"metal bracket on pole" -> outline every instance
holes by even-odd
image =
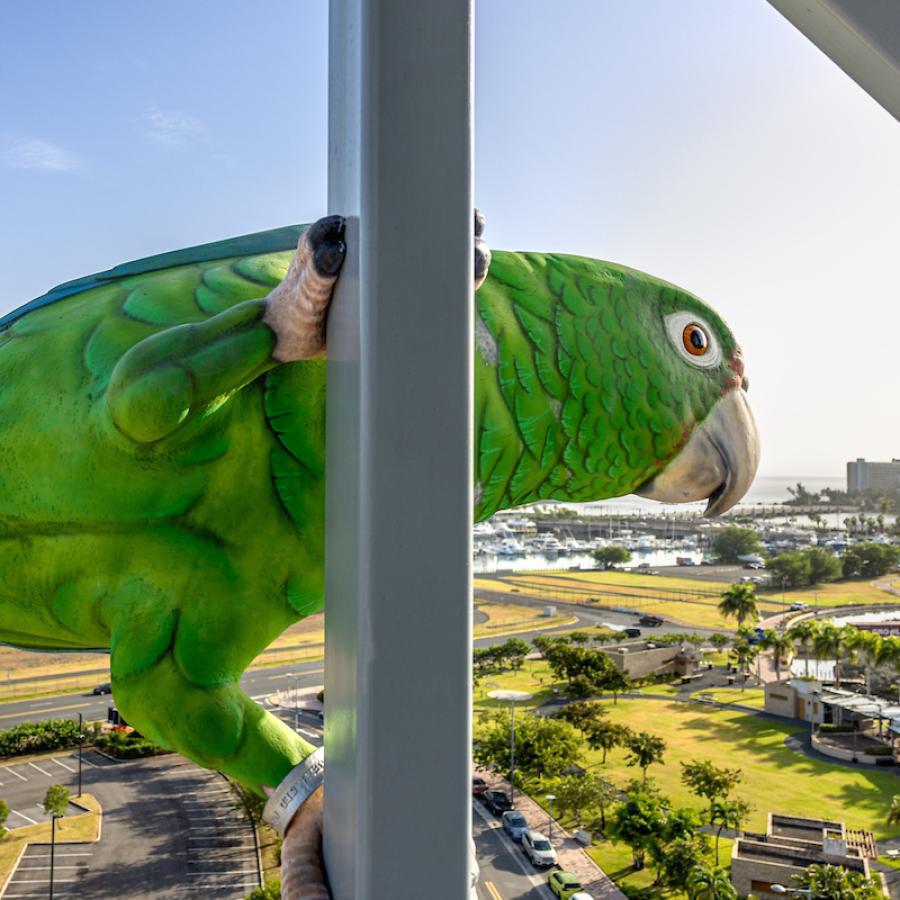
[[[330,16],[329,107],[329,211],[347,216],[348,252],[328,321],[326,569],[326,702],[325,859],[335,900],[379,900],[425,893],[440,900],[467,897],[471,826],[470,761],[472,439],[471,435],[473,260],[472,125],[472,0],[332,0]]]

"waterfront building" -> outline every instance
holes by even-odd
[[[847,491],[852,494],[867,490],[892,492],[900,489],[900,459],[895,458],[888,462],[868,462],[863,457],[847,463]]]

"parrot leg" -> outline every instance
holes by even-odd
[[[280,720],[246,696],[238,686],[238,676],[250,660],[229,658],[235,631],[246,634],[249,629],[241,617],[225,616],[220,623],[208,615],[208,604],[179,611],[160,594],[145,593],[143,601],[130,596],[127,615],[111,630],[111,674],[114,699],[126,721],[160,746],[178,752],[202,766],[220,771],[263,794],[264,786],[275,788],[296,764],[315,750]]]
[[[345,255],[343,239],[344,220],[336,215],[318,221],[303,233],[285,279],[265,298],[242,302],[200,323],[174,326],[144,339],[126,352],[114,367],[106,394],[113,424],[124,436],[137,443],[152,443],[169,437],[195,417],[217,407],[232,394],[280,363],[321,356],[325,349],[325,319],[332,291]]]
[[[284,279],[269,295],[266,301],[267,309],[264,319],[276,336],[277,342],[273,355],[280,363],[320,357],[325,351],[325,323],[333,289],[344,260],[346,249],[344,238],[345,220],[339,216],[330,216],[316,221],[301,237],[297,252]]]

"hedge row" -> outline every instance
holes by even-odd
[[[5,757],[29,754],[36,752],[69,748],[78,745],[78,723],[72,719],[51,719],[45,721],[23,723],[7,730],[0,730],[0,756]]]
[[[142,736],[129,732],[115,731],[97,735],[93,742],[95,746],[110,755],[122,759],[128,759],[141,758],[161,754],[167,752],[155,744]]]

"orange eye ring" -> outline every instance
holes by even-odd
[[[693,356],[703,356],[708,352],[710,343],[709,338],[706,332],[702,327],[695,323],[690,323],[684,327],[682,335],[683,345],[686,351]]]

